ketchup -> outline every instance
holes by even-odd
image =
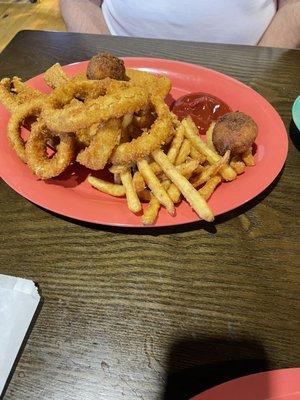
[[[218,98],[212,95],[205,93],[198,92],[188,94],[181,97],[174,102],[172,106],[172,110],[177,116],[181,120],[189,114],[199,129],[199,134],[204,134],[209,127],[212,121],[216,121],[218,118],[227,113],[232,111],[228,105]]]

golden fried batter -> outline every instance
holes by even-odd
[[[41,179],[48,179],[57,176],[65,170],[74,158],[75,142],[73,135],[65,133],[53,133],[48,129],[43,121],[38,121],[32,125],[32,130],[27,142],[26,141],[25,150],[27,162],[30,169]],[[50,158],[47,154],[47,141],[54,137],[59,137],[59,143],[56,147],[56,153]]]
[[[253,143],[257,136],[258,131],[258,127],[251,117],[241,112],[232,112],[224,115],[218,120],[213,130],[212,138],[214,146],[220,155],[224,155],[227,150],[230,150],[232,156],[238,155],[243,153],[252,146]]]
[[[118,145],[121,135],[121,123],[119,119],[112,118],[103,126],[100,125],[95,128],[96,134],[92,138],[90,143],[88,147],[87,147],[79,153],[76,160],[81,164],[86,166],[88,168],[95,170],[100,170],[104,168],[112,152],[116,145]]]
[[[126,80],[126,78],[124,62],[120,59],[114,56],[109,53],[100,53],[100,54],[93,56],[88,65],[87,70],[87,78],[94,80],[100,80],[108,77],[113,79],[120,80]]]
[[[47,84],[53,89],[58,87],[61,86],[69,81],[69,77],[67,75],[63,70],[60,64],[56,63],[57,64],[52,65],[49,69],[45,71],[44,76],[44,78]]]

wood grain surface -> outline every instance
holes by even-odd
[[[300,92],[300,51],[294,50],[123,38],[104,36],[23,31],[17,35],[0,56],[0,76],[15,75],[30,78],[56,62],[64,64],[87,59],[97,52],[107,50],[119,56],[148,56],[182,60],[213,68],[239,79],[259,92],[277,109],[284,121],[290,136],[289,154],[284,170],[278,179],[261,195],[245,206],[221,217],[212,225],[200,223],[169,229],[143,231],[95,226],[66,219],[46,211],[24,199],[2,182],[0,186],[1,237],[0,272],[31,279],[38,283],[43,297],[43,301],[5,395],[6,400],[31,399],[79,400],[106,399],[122,400],[186,399],[210,386],[247,373],[299,365],[299,213],[299,141],[300,135],[290,123],[292,102]]]
[[[45,30],[66,31],[64,21],[60,13],[59,4],[59,0],[40,0],[34,4],[27,0],[0,0],[0,51],[10,42],[17,32],[26,29],[38,29]]]

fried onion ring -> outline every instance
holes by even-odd
[[[24,83],[19,77],[13,77],[11,81],[11,89],[12,93],[16,95],[16,98],[17,104],[22,104],[31,101],[40,97],[45,97],[46,95],[38,90],[38,89],[33,88]]]
[[[165,76],[156,76],[148,72],[144,71],[137,70],[131,69],[126,69],[126,74],[129,79],[129,83],[133,85],[140,86],[145,90],[148,90],[150,94],[157,95],[161,96],[164,99],[171,89],[171,82],[169,78]]]
[[[85,128],[78,130],[75,132],[75,136],[79,149],[83,149],[88,146],[89,146],[93,138],[97,132],[97,130],[93,127],[98,127],[98,124],[95,124],[88,128]]]
[[[50,129],[59,132],[73,132],[79,129],[85,128],[95,123],[98,123],[113,118],[118,118],[130,112],[134,112],[139,110],[148,102],[148,93],[143,91],[136,87],[125,87],[111,94],[105,95],[111,79],[107,78],[100,81],[87,81],[71,82],[54,90],[50,95],[42,113],[43,118]],[[92,97],[101,96],[101,97],[86,100],[85,103],[64,109],[62,108],[76,96],[83,96],[91,93],[89,92],[94,89]]]
[[[4,105],[10,112],[14,112],[18,107],[18,106],[31,101],[40,97],[46,96],[38,90],[30,87],[25,84],[21,79],[17,77],[13,77],[12,79],[8,78],[3,78],[0,82],[0,100]]]
[[[37,117],[40,113],[42,108],[43,100],[38,98],[38,99],[31,101],[30,103],[19,106],[16,110],[12,115],[8,123],[7,128],[7,133],[8,139],[11,145],[18,155],[22,161],[26,163],[26,158],[24,141],[21,137],[21,127],[24,121],[29,117],[33,116]]]
[[[170,137],[174,134],[172,119],[169,109],[160,96],[151,96],[151,102],[157,114],[157,118],[151,127],[149,132],[145,132],[140,136],[130,142],[123,143],[117,147],[112,156],[110,161],[115,165],[130,165],[145,157],[157,149]]]
[[[17,103],[15,97],[10,91],[10,86],[11,82],[10,78],[3,78],[0,82],[0,100],[3,105],[11,112],[12,112],[16,109]]]
[[[56,63],[46,70],[44,74],[44,79],[48,86],[49,86],[54,89],[58,87],[63,85],[69,81],[69,77],[67,75],[63,70],[60,64]]]
[[[100,170],[104,168],[115,146],[119,143],[121,135],[121,124],[120,120],[116,119],[112,119],[105,124],[105,126],[99,126],[96,135],[92,139],[89,146],[79,153],[76,160],[81,164],[93,170]]]
[[[71,162],[73,160],[75,147],[75,141],[73,135],[65,133],[56,133],[52,132],[48,129],[43,121],[38,121],[32,125],[32,130],[28,140],[25,146],[25,150],[28,166],[40,179],[48,179],[57,176],[64,171]],[[47,154],[47,142],[54,137],[58,137],[60,141],[56,148],[56,152],[50,159]]]

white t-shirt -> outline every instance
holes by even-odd
[[[103,14],[111,34],[122,36],[128,36],[173,39],[208,42],[245,44],[256,45],[271,21],[277,9],[277,0],[272,0],[104,0],[102,6]]]

